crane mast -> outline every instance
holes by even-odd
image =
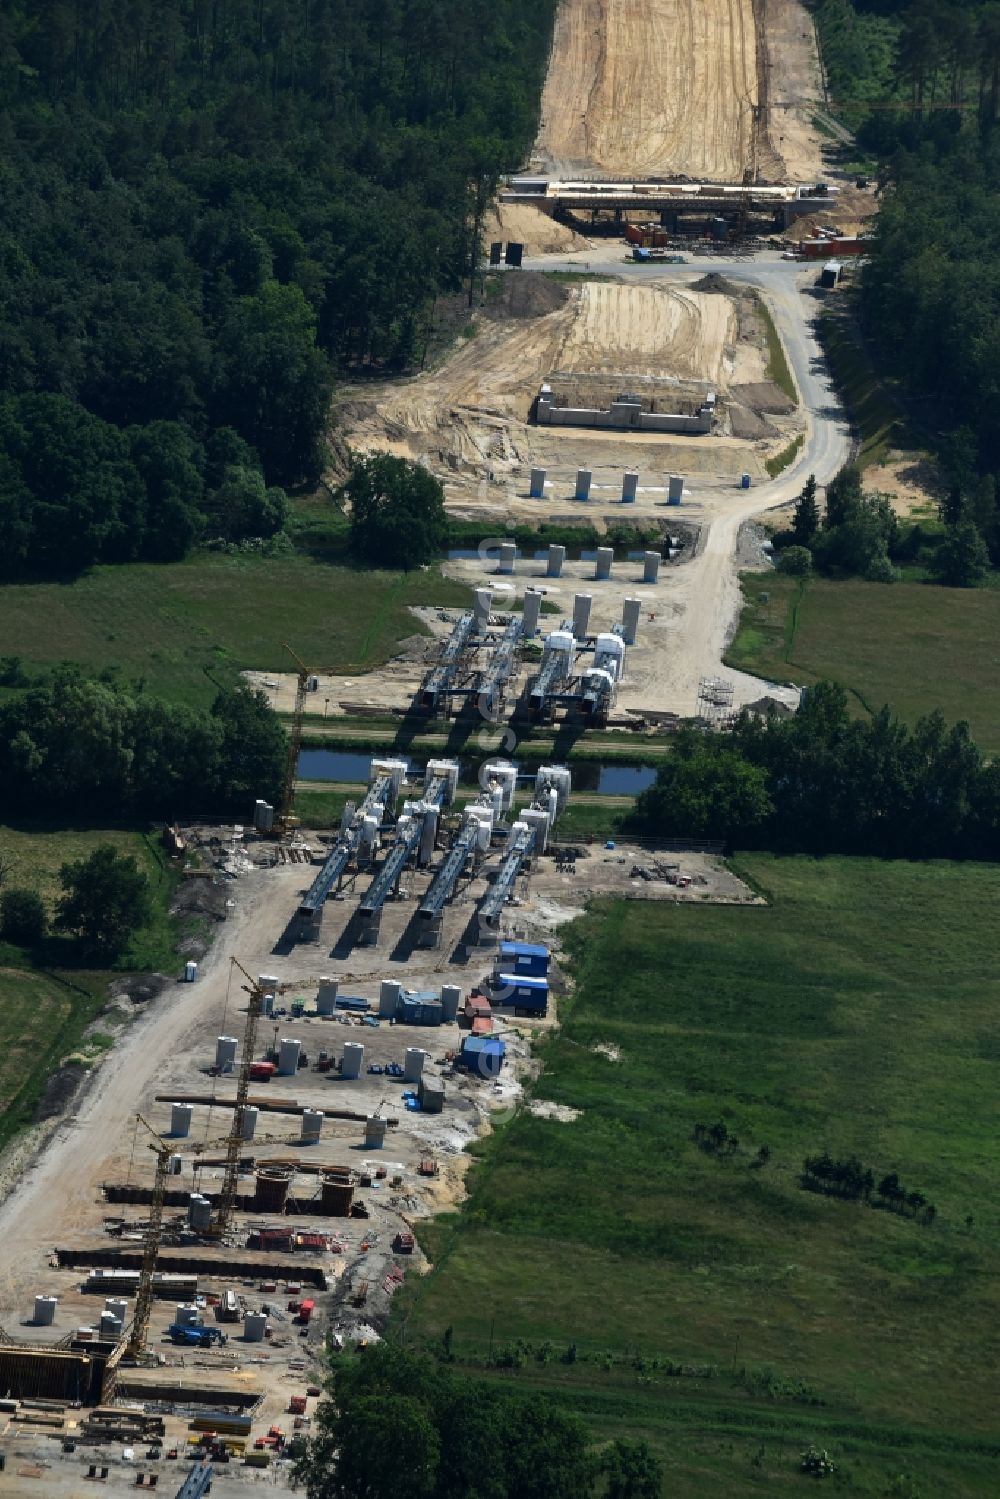
[[[127,1354],[137,1357],[145,1350],[153,1298],[153,1277],[161,1240],[164,1199],[171,1149],[157,1134],[141,1115],[136,1117],[157,1142],[149,1147],[157,1153],[157,1162],[148,1223],[143,1245],[143,1254],[138,1283],[134,1313],[128,1338]]]
[[[241,1152],[243,1145],[243,1123],[249,1093],[250,1073],[255,1054],[257,1032],[262,1006],[264,991],[234,956],[230,963],[241,971],[248,982],[243,986],[249,997],[247,1016],[243,1037],[243,1051],[237,1079],[237,1087],[232,1119],[232,1129],[227,1141],[225,1168],[219,1206],[211,1222],[210,1233],[213,1238],[222,1238],[227,1231],[236,1200]]]

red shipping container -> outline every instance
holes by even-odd
[[[301,1322],[308,1323],[313,1313],[315,1306],[315,1302],[311,1299],[302,1301],[299,1311],[299,1318]]]

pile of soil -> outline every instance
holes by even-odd
[[[728,411],[730,421],[731,435],[735,438],[752,441],[771,438],[777,435],[777,429],[750,407],[731,400]]]
[[[706,294],[724,295],[737,300],[744,294],[743,289],[717,272],[710,272],[690,286],[690,290]]]
[[[758,414],[765,413],[780,415],[791,414],[796,408],[796,404],[774,381],[760,381],[733,385],[730,392],[732,400],[746,406]]]
[[[49,1076],[42,1095],[37,1104],[31,1121],[36,1124],[63,1114],[71,1103],[80,1085],[89,1072],[82,1065],[74,1063],[66,1065]]]
[[[550,279],[540,272],[521,271],[505,274],[500,281],[498,294],[488,299],[483,308],[484,315],[492,320],[525,319],[543,317],[563,307],[569,296],[569,288]]]
[[[186,878],[179,886],[171,907],[173,914],[206,916],[218,921],[226,919],[228,887],[224,883],[204,878]]]
[[[158,997],[174,980],[165,975],[156,973],[126,975],[116,980],[110,986],[110,992],[113,997],[126,997],[135,1005],[144,1004]]]

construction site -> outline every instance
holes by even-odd
[[[504,761],[488,766],[475,799],[455,813],[456,764],[372,761],[368,794],[325,839],[298,832],[286,811],[257,802],[254,828],[175,827],[188,880],[219,883],[226,917],[207,959],[136,1012],[119,1046],[0,1210],[6,1245],[0,1347],[7,1425],[0,1493],[13,1475],[59,1485],[86,1476],[151,1480],[196,1455],[249,1476],[293,1456],[310,1430],[327,1345],[354,1346],[378,1337],[403,1277],[423,1268],[414,1230],[421,1218],[461,1201],[468,1143],[487,1128],[492,1110],[515,1103],[533,1074],[531,1038],[555,1020],[564,983],[558,961],[558,928],[581,910],[580,868],[587,865],[586,887],[657,899],[749,901],[755,898],[709,854],[688,854],[667,864],[635,849],[581,850],[558,841],[558,819],[572,793],[567,769],[549,765],[526,777]],[[459,692],[474,618],[452,632],[428,691]]]
[[[443,570],[469,587],[468,607],[418,610],[420,637],[379,673],[349,679],[333,664],[248,676],[291,721],[288,763],[280,802],[256,801],[240,826],[177,825],[169,835],[185,888],[212,892],[213,941],[154,997],[138,983],[116,998],[122,1032],[64,1116],[24,1141],[5,1164],[0,1273],[0,1493],[89,1494],[93,1482],[198,1495],[219,1477],[288,1492],[289,1463],[310,1433],[330,1348],[363,1346],[381,1335],[404,1277],[427,1270],[417,1237],[420,1220],[461,1203],[470,1142],[489,1129],[492,1112],[517,1105],[538,1068],[531,1042],[557,1021],[565,985],[558,934],[595,893],[644,900],[758,903],[712,849],[654,850],[626,840],[597,845],[560,836],[574,781],[567,763],[527,767],[515,757],[522,725],[569,723],[578,734],[696,719],[716,726],[766,685],[720,665],[739,601],[738,566],[764,565],[746,523],[843,462],[849,442],[803,316],[799,285],[776,249],[755,262],[663,267],[623,266],[624,245],[582,232],[618,210],[531,203],[528,188],[498,204],[497,223],[586,279],[555,280],[529,269],[491,280],[471,332],[440,364],[411,379],[367,383],[339,401],[343,434],[354,449],[388,451],[421,462],[442,479],[450,513],[481,522],[489,543],[447,559]],[[525,172],[593,196],[600,181],[715,186],[697,209],[745,230],[774,182],[782,209],[815,205],[793,185],[817,180],[821,159],[810,121],[820,85],[810,22],[793,1],[763,3],[566,0],[560,8],[536,151]],[[475,722],[497,743],[470,786],[458,761],[385,748],[331,829],[305,833],[293,813],[308,703],[341,721],[368,713]],[[658,537],[639,550],[515,546],[509,526],[541,517],[606,533],[625,518]],[[768,374],[775,337],[785,343],[796,400]],[[776,481],[769,466],[791,443],[801,454]],[[768,683],[773,699],[794,708],[796,691]]]

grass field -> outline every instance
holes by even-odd
[[[774,680],[807,685],[823,678],[838,681],[853,694],[860,710],[877,710],[886,703],[907,723],[939,707],[948,721],[969,719],[973,736],[984,752],[1000,752],[1000,589],[959,590],[904,582],[884,585],[855,580],[831,581],[815,578],[804,582],[779,575],[743,574],[744,610],[726,660],[728,665]]]
[[[0,1148],[29,1122],[47,1077],[80,1045],[81,1036],[107,1003],[107,987],[113,973],[74,966],[70,940],[54,937],[34,955],[0,942]],[[130,830],[62,830],[1,826],[0,852],[14,861],[6,883],[11,886],[25,885],[40,891],[51,915],[60,891],[58,876],[60,865],[87,857],[100,843],[111,843],[120,853],[133,855],[150,882],[153,910],[149,925],[136,935],[122,966],[133,971],[175,971],[178,924],[169,909],[177,878],[161,858],[155,838]]]
[[[469,592],[434,569],[403,574],[357,571],[301,555],[273,559],[205,553],[165,567],[145,564],[99,567],[72,583],[8,584],[0,588],[0,634],[5,655],[20,655],[29,671],[69,658],[94,671],[115,666],[128,678],[144,678],[155,694],[200,705],[210,702],[219,684],[233,681],[239,669],[289,670],[292,662],[282,644],[287,641],[313,667],[347,672],[372,669],[386,661],[398,639],[421,631],[407,607],[411,604],[455,605],[464,602]]]
[[[409,1284],[399,1310],[408,1343],[438,1345],[450,1326],[458,1361],[507,1368],[499,1377],[549,1389],[589,1417],[598,1433],[645,1435],[665,1458],[670,1496],[774,1494],[800,1486],[799,1455],[810,1442],[829,1448],[840,1473],[832,1487],[868,1495],[988,1495],[1000,1487],[996,1326],[1000,1295],[993,1143],[999,1122],[995,1012],[1000,995],[990,915],[1000,897],[1000,868],[759,857],[742,857],[738,866],[771,901],[767,908],[606,903],[568,932],[578,988],[547,1045],[537,1094],[582,1112],[571,1124],[519,1113],[480,1147],[466,1210],[420,1230],[436,1269]],[[937,1206],[934,1224],[805,1192],[797,1183],[803,1157],[823,1150],[859,1156],[879,1174],[893,1169]],[[741,1144],[732,1156],[708,1155],[692,1142],[693,1127],[721,1120]],[[772,1152],[763,1170],[750,1164],[762,1143]]]

